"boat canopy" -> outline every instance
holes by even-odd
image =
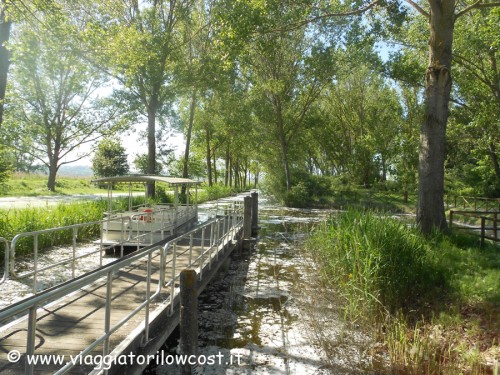
[[[174,177],[153,175],[147,175],[133,174],[131,175],[117,176],[101,178],[92,180],[93,183],[132,183],[137,182],[141,183],[150,182],[160,182],[167,183],[171,185],[196,185],[201,183],[191,179]]]

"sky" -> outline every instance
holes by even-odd
[[[131,168],[133,168],[133,161],[138,154],[142,154],[147,152],[147,144],[145,140],[140,140],[140,133],[148,128],[146,123],[137,125],[134,132],[130,132],[126,134],[121,135],[120,138],[123,147],[127,148],[128,161]],[[167,141],[167,147],[174,149],[177,156],[181,155],[183,153],[185,145],[185,140],[183,134],[175,131]],[[97,144],[87,144],[82,146],[68,156],[65,160],[70,160],[83,153],[87,153]],[[93,154],[74,163],[68,164],[70,166],[86,166],[91,167]]]

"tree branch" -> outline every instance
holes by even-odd
[[[482,8],[495,7],[500,6],[500,2],[484,3],[483,4],[482,0],[479,0],[465,8],[456,14],[455,19],[457,19],[467,13],[473,9],[478,8]]]
[[[378,4],[382,0],[375,0],[370,3],[364,7],[350,11],[334,13],[327,13],[304,20],[284,28],[278,29],[269,30],[268,32],[283,32],[292,31],[300,28],[304,26],[326,18],[339,17],[355,16],[360,15],[364,13]]]
[[[409,4],[422,15],[428,19],[430,19],[430,14],[413,1],[411,0],[404,0]]]

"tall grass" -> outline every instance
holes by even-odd
[[[10,241],[19,233],[32,232],[50,228],[54,228],[101,220],[108,207],[107,200],[101,199],[99,200],[82,202],[62,203],[54,206],[38,207],[33,207],[21,209],[0,210],[0,236]],[[73,234],[72,230],[61,230],[38,236],[38,243],[39,249],[47,248],[52,246],[72,243],[72,238]],[[78,241],[84,241],[97,238],[100,232],[99,225],[92,225],[78,229]],[[31,252],[33,248],[33,237],[27,237],[20,240],[16,247],[16,254],[21,255],[26,254]],[[118,198],[113,200],[113,208],[122,210],[128,208],[128,198]],[[143,201],[143,197],[134,197],[133,204],[137,204]],[[0,249],[0,263],[3,263],[4,258],[3,249]]]
[[[350,320],[357,320],[367,316],[374,316],[387,310],[393,312],[399,309],[410,309],[424,298],[440,289],[446,288],[446,281],[443,271],[426,245],[425,240],[417,230],[406,226],[394,219],[381,219],[375,214],[369,211],[351,211],[330,220],[312,237],[308,244],[320,267],[321,276],[325,282],[335,287],[336,292],[347,303],[345,311]]]
[[[312,256],[323,284],[338,300],[347,321],[360,323],[372,331],[390,362],[389,368],[377,369],[382,372],[410,374],[454,374],[459,373],[486,374],[498,370],[498,356],[496,365],[491,362],[500,351],[499,343],[500,331],[500,287],[500,250],[494,245],[479,247],[477,239],[471,236],[436,234],[430,237],[423,236],[417,229],[370,211],[349,211],[334,218],[316,230],[307,243],[307,250]]]
[[[209,186],[202,188],[198,193],[198,202],[201,203],[209,201],[215,200],[235,194],[237,191],[233,188],[221,185],[215,185]]]

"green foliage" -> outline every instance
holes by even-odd
[[[137,154],[133,162],[135,168],[139,173],[143,174],[147,174],[148,155],[146,154]],[[155,165],[155,173],[153,174],[161,174],[163,169],[161,163],[157,162]]]
[[[7,180],[8,180],[11,173],[11,165],[10,165],[6,151],[4,150],[2,146],[0,146],[0,189],[5,190],[6,190],[7,186]]]
[[[212,186],[206,186],[199,188],[198,195],[198,202],[201,203],[208,201],[215,200],[225,197],[233,195],[236,191],[229,187],[221,185],[214,185]]]
[[[52,228],[86,222],[101,220],[107,207],[105,200],[95,202],[68,204],[62,204],[49,208],[46,207],[4,211],[0,219],[0,236],[11,240],[16,234],[20,233],[36,231],[48,228]],[[62,244],[69,244],[72,240],[72,230],[65,230],[39,236],[38,243],[41,250],[51,246]],[[79,241],[94,239],[99,236],[99,225],[94,225],[83,228],[78,231],[78,237]],[[16,246],[16,254],[21,255],[31,253],[33,246],[33,237],[20,239],[22,240]]]
[[[129,168],[127,158],[126,149],[121,144],[119,140],[111,139],[103,139],[99,144],[92,162],[92,168],[96,177],[109,177],[123,175],[129,172]]]
[[[17,170],[36,159],[49,170],[48,187],[53,192],[58,169],[61,165],[82,157],[70,155],[74,150],[83,144],[95,141],[103,133],[111,132],[121,125],[121,116],[108,101],[96,97],[95,90],[104,84],[101,71],[85,61],[75,47],[74,40],[79,31],[72,19],[63,17],[59,12],[38,15],[45,26],[50,28],[50,32],[42,32],[28,24],[21,24],[10,43],[12,54],[11,84],[7,96],[5,120],[0,129],[0,140],[16,152]]]
[[[449,234],[436,233],[431,236],[424,236],[417,230],[387,217],[368,211],[350,211],[333,218],[317,229],[307,243],[307,249],[312,254],[329,300],[334,296],[349,321],[366,324],[367,329],[372,329],[377,341],[376,347],[384,347],[382,354],[390,362],[383,366],[382,373],[418,373],[455,374],[460,373],[491,374],[492,367],[483,356],[497,351],[498,343],[493,339],[498,331],[498,310],[500,306],[500,253],[497,245],[491,244],[480,246],[478,237],[461,232]]]
[[[168,194],[163,186],[156,186],[155,193],[155,202],[162,204],[171,203],[173,203],[173,196],[172,194]]]
[[[264,189],[286,205],[290,207],[305,207],[326,202],[326,198],[332,194],[332,177],[320,176],[302,171],[295,170],[291,173],[293,184],[291,188],[288,192],[285,185],[284,177],[276,178],[279,174],[266,176]]]
[[[401,309],[408,311],[431,296],[441,293],[449,287],[447,274],[437,259],[437,250],[416,228],[410,228],[397,220],[379,217],[375,212],[349,211],[340,215],[318,230],[309,242],[308,247],[313,254],[320,268],[321,276],[325,282],[333,287],[345,304],[345,314],[354,320],[383,315],[386,310],[394,312]]]

